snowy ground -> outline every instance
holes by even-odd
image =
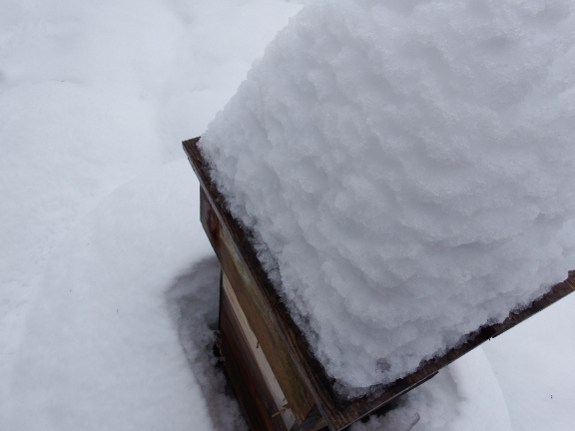
[[[199,135],[233,93],[251,65],[274,35],[301,6],[298,2],[271,0],[119,0],[94,3],[46,0],[0,0],[0,203],[0,430],[242,430],[237,405],[224,394],[223,383],[205,346],[210,344],[216,309],[217,264],[198,223],[197,183],[180,147],[180,141]],[[424,430],[572,430],[575,425],[575,372],[571,364],[575,355],[575,296],[571,296],[466,356],[405,398],[399,408],[384,418],[356,425],[355,429]]]

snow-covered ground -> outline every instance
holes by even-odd
[[[273,0],[106,0],[90,3],[65,0],[0,0],[0,297],[0,430],[236,430],[244,427],[236,404],[225,395],[222,377],[214,367],[209,349],[217,304],[217,263],[198,222],[197,182],[181,150],[180,141],[200,135],[237,88],[251,64],[277,32],[301,7],[301,2]],[[572,430],[575,425],[575,372],[571,364],[575,356],[575,294],[461,359],[404,398],[399,408],[384,418],[356,425],[355,429],[424,430]]]

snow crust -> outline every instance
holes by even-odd
[[[271,43],[230,102],[211,124],[199,142],[233,214],[255,233],[261,260],[274,279],[329,374],[336,379],[342,393],[395,380],[418,367],[419,363],[457,344],[463,335],[488,322],[497,321],[546,291],[550,285],[564,279],[575,264],[574,230],[575,190],[573,178],[575,122],[575,25],[572,2],[562,0],[468,1],[331,0],[309,3]]]

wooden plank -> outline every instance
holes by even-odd
[[[386,404],[432,377],[437,371],[490,338],[507,330],[575,290],[575,272],[570,272],[567,280],[554,286],[549,292],[536,300],[525,309],[512,312],[504,322],[494,325],[486,325],[467,335],[467,341],[440,357],[422,363],[415,372],[386,386],[380,385],[372,387],[369,395],[350,400],[342,399],[333,391],[332,385],[333,381],[327,376],[322,366],[312,353],[305,337],[294,322],[257,258],[257,254],[250,241],[249,235],[227,210],[224,197],[220,194],[208,175],[209,171],[196,144],[199,138],[184,142],[184,148],[210,204],[220,223],[225,226],[236,252],[241,251],[241,258],[247,267],[263,302],[273,317],[274,327],[279,329],[281,337],[288,347],[288,351],[316,403],[330,430],[337,431]]]
[[[287,431],[282,421],[274,420],[269,412],[275,409],[272,399],[268,394],[264,379],[257,365],[246,346],[247,342],[238,327],[238,323],[232,307],[225,293],[221,290],[220,329],[220,350],[224,360],[225,367],[245,417],[252,431]]]
[[[286,430],[290,430],[295,422],[295,418],[287,400],[281,388],[265,354],[264,354],[259,341],[254,333],[231,285],[225,273],[222,274],[222,294],[230,304],[237,324],[243,335],[243,340],[247,342],[247,347],[251,354],[250,362],[255,362],[263,378],[266,387],[265,396],[272,399],[275,403],[272,408],[268,410],[269,416],[273,418],[277,416],[283,420]]]
[[[202,224],[209,229],[206,232],[221,262],[223,271],[231,281],[231,285],[238,300],[247,317],[248,321],[258,340],[282,389],[290,403],[290,407],[298,423],[303,421],[313,406],[314,402],[292,359],[268,305],[262,295],[227,230],[219,221],[214,222],[212,207],[205,193],[201,192]],[[217,216],[214,220],[220,220]]]

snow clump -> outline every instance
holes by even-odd
[[[199,143],[218,186],[227,198],[231,213],[255,233],[260,256],[328,373],[337,380],[339,390],[349,394],[378,383],[388,383],[415,370],[421,362],[443,352],[485,323],[502,320],[511,310],[521,307],[567,276],[567,270],[575,268],[575,186],[572,175],[575,164],[575,26],[572,2],[564,0],[321,0],[307,5],[273,41],[229,103],[211,124]]]

